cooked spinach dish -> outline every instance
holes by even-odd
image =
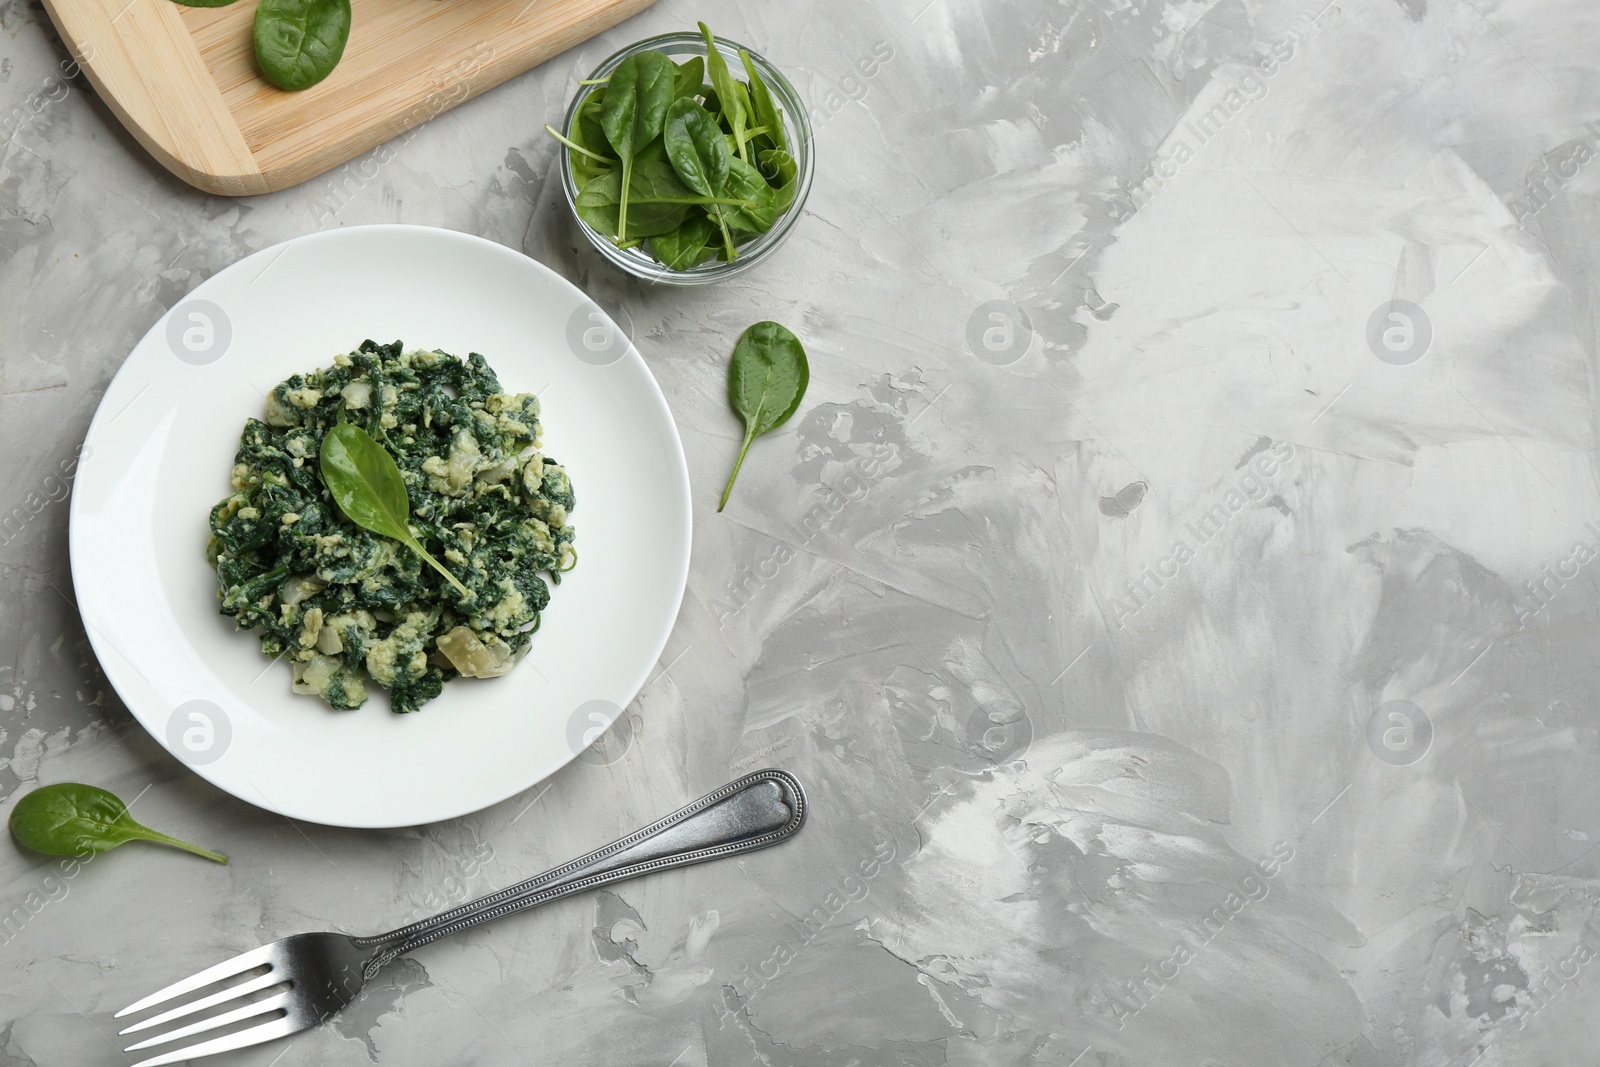
[[[583,222],[627,248],[643,245],[654,260],[673,270],[686,270],[714,258],[729,262],[739,255],[739,246],[769,231],[795,203],[800,168],[789,150],[782,112],[747,51],[738,52],[747,80],[735,78],[705,23],[698,23],[708,53],[676,64],[662,52],[646,51],[627,57],[583,98],[566,133],[545,127],[566,147],[578,192],[574,208]]]
[[[219,577],[221,610],[245,630],[258,630],[265,655],[290,661],[296,693],[320,696],[336,709],[357,709],[368,699],[367,680],[388,690],[393,712],[414,712],[457,677],[490,678],[506,674],[527,649],[550,598],[548,585],[574,566],[573,489],[565,469],[543,454],[537,396],[505,393],[482,355],[471,353],[465,361],[442,351],[412,351],[367,340],[357,351],[335,357],[332,368],[290,377],[268,393],[263,418],[246,421],[232,473],[234,492],[211,510],[208,554]]]

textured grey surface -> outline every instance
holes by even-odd
[[[133,847],[58,881],[38,858],[0,844],[0,1065],[118,1064],[109,1012],[168,976],[293,930],[398,921],[534,873],[761,764],[788,766],[811,785],[814,821],[782,851],[629,884],[429,947],[333,1025],[219,1064],[788,1064],[1291,1065],[1563,1065],[1589,1060],[1596,1041],[1597,658],[1595,312],[1600,9],[1589,0],[937,1],[688,7],[674,0],[427,125],[390,153],[274,196],[234,201],[198,195],[153,166],[82,83],[52,80],[63,53],[37,5],[1,5],[0,515],[29,515],[0,552],[0,806],[39,782],[90,779],[139,799],[141,818],[234,854],[230,868]],[[658,676],[629,710],[632,745],[609,766],[582,762],[494,810],[414,831],[350,832],[290,823],[211,789],[150,740],[105,687],[72,606],[60,472],[122,356],[169,305],[238,256],[318,227],[376,221],[453,226],[525,250],[626,314],[682,428],[696,496],[695,552],[687,599]],[[767,52],[816,108],[818,180],[792,243],[748,278],[701,291],[650,290],[606,269],[565,219],[546,122],[596,60],[626,41],[698,18]],[[712,511],[739,429],[723,400],[725,352],[745,324],[768,316],[795,326],[812,353],[812,389],[792,425],[754,448],[728,512]]]

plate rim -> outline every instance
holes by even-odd
[[[163,328],[173,310],[188,300],[204,298],[204,290],[266,254],[284,254],[288,247],[348,238],[354,234],[397,232],[441,235],[494,255],[513,257],[529,264],[559,289],[593,305],[617,329],[610,313],[575,283],[550,266],[519,250],[476,234],[447,227],[407,223],[378,223],[346,226],[300,234],[242,256],[193,287],[162,312],[131,347],[101,395],[79,449],[93,457],[92,443],[107,411],[106,402],[126,374],[130,374],[132,355]],[[348,829],[392,829],[438,823],[484,811],[541,784],[579,758],[602,734],[598,734],[526,783],[484,801],[472,800],[421,822],[329,818],[330,813],[301,810],[293,804],[270,803],[235,790],[212,776],[210,766],[192,764],[171,749],[164,734],[150,724],[124,695],[125,671],[139,671],[118,652],[110,656],[79,598],[78,613],[99,668],[132,718],[161,748],[188,770],[223,792],[257,808],[300,821]],[[693,549],[693,502],[687,459],[677,422],[658,380],[631,337],[622,359],[637,358],[648,387],[645,394],[665,418],[673,446],[667,459],[684,488],[681,530],[683,550],[677,564],[670,618],[653,644],[653,652],[632,683],[621,687],[628,699],[619,703],[623,716],[639,695],[677,626],[687,589]],[[68,513],[68,558],[75,591],[79,573],[88,571],[81,555],[88,550],[79,536],[86,493],[81,480],[74,477]]]

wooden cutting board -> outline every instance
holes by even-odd
[[[342,62],[324,82],[300,92],[281,91],[263,80],[255,64],[252,35],[255,0],[240,0],[224,8],[190,8],[165,0],[44,0],[61,37],[107,105],[147,150],[172,172],[203,191],[227,195],[259,194],[290,187],[340,164],[571,47],[647,7],[654,0],[352,0],[352,28]],[[548,117],[528,116],[531,130]]]

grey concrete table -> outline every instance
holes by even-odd
[[[84,86],[56,76],[64,54],[36,4],[0,6],[0,308],[0,676],[0,812],[35,783],[86,779],[135,797],[145,821],[232,853],[227,869],[152,848],[125,850],[65,881],[8,843],[0,848],[0,1065],[118,1065],[109,1013],[165,976],[298,929],[385,926],[527,876],[762,764],[791,767],[812,787],[813,823],[784,850],[645,880],[428,947],[329,1027],[215,1062],[244,1065],[846,1064],[1252,1065],[1566,1065],[1593,1060],[1600,822],[1595,353],[1600,9],[1589,0],[1192,0],[1188,2],[937,0],[691,8],[666,0],[646,14],[435,121],[391,149],[282,194],[237,201],[199,195],[156,168]],[[163,310],[235,258],[316,228],[379,221],[437,224],[483,235],[541,259],[626,316],[679,421],[694,482],[696,530],[689,594],[659,670],[618,727],[609,762],[579,762],[524,795],[465,819],[401,832],[349,832],[293,823],[218,793],[145,736],[101,678],[72,604],[62,470],[118,362]],[[702,18],[769,53],[813,104],[818,181],[793,241],[758,273],[705,291],[653,291],[607,269],[566,219],[547,121],[594,62],[627,41]],[[712,510],[739,436],[724,400],[725,354],[739,329],[766,316],[795,326],[810,350],[814,380],[799,417],[752,452],[728,512]]]

